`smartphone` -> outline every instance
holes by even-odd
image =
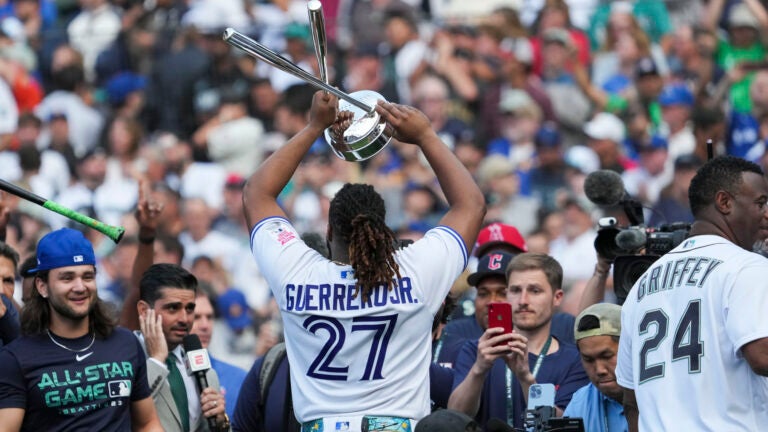
[[[488,328],[498,327],[502,327],[504,330],[503,334],[512,333],[512,311],[511,304],[504,302],[493,302],[488,304]]]
[[[556,390],[554,384],[548,383],[544,383],[542,384],[534,384],[529,387],[528,401],[527,410],[533,410],[540,406],[550,407],[555,407],[555,398]]]

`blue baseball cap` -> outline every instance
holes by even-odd
[[[667,149],[668,145],[667,139],[659,135],[652,135],[652,136],[639,141],[635,140],[631,141],[634,147],[636,152],[640,153],[646,151],[651,151],[663,149]]]
[[[659,104],[663,107],[674,105],[694,106],[694,97],[691,91],[683,84],[671,84],[664,87],[658,99]]]
[[[46,234],[38,243],[36,253],[37,261],[37,265],[34,269],[28,270],[30,274],[62,267],[81,265],[95,265],[96,261],[93,246],[80,231],[68,228],[63,228]]]
[[[245,295],[237,289],[230,289],[218,297],[217,302],[220,313],[232,330],[240,331],[251,325],[252,321],[249,311],[249,307]]]

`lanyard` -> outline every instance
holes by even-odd
[[[507,424],[511,426],[514,424],[514,407],[512,383],[512,373],[508,366],[506,369],[505,367],[506,401]],[[544,358],[547,354],[551,344],[552,336],[550,335],[546,341],[538,357],[533,369],[532,374],[535,380]]]
[[[440,336],[434,349],[432,363],[434,364],[438,364],[438,360],[443,344],[444,328]]]

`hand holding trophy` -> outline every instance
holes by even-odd
[[[223,37],[226,42],[267,63],[283,71],[291,74],[320,89],[336,95],[339,99],[339,120],[331,127],[325,130],[325,138],[333,151],[339,158],[349,161],[363,161],[372,157],[384,148],[392,138],[393,130],[374,109],[379,100],[384,100],[383,96],[376,92],[368,90],[359,91],[348,94],[328,84],[326,59],[327,47],[322,6],[319,0],[310,0],[307,5],[309,18],[320,74],[320,79],[314,76],[272,50],[243,34],[231,28],[226,29]]]

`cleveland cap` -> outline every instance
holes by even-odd
[[[609,303],[600,303],[591,306],[582,311],[575,320],[574,331],[575,341],[592,336],[614,336],[619,337],[621,334],[621,306]],[[597,319],[597,326],[591,325],[587,325],[589,321],[582,323],[582,319],[592,317]]]
[[[46,234],[38,243],[36,255],[37,257],[37,265],[34,269],[28,270],[30,274],[62,267],[81,265],[95,265],[96,261],[94,251],[92,245],[84,236],[80,231],[68,228],[63,228]]]
[[[488,276],[495,275],[506,277],[506,270],[508,265],[515,255],[506,252],[498,251],[493,251],[481,257],[479,261],[477,271],[469,275],[467,280],[470,285],[475,286],[484,278]]]

